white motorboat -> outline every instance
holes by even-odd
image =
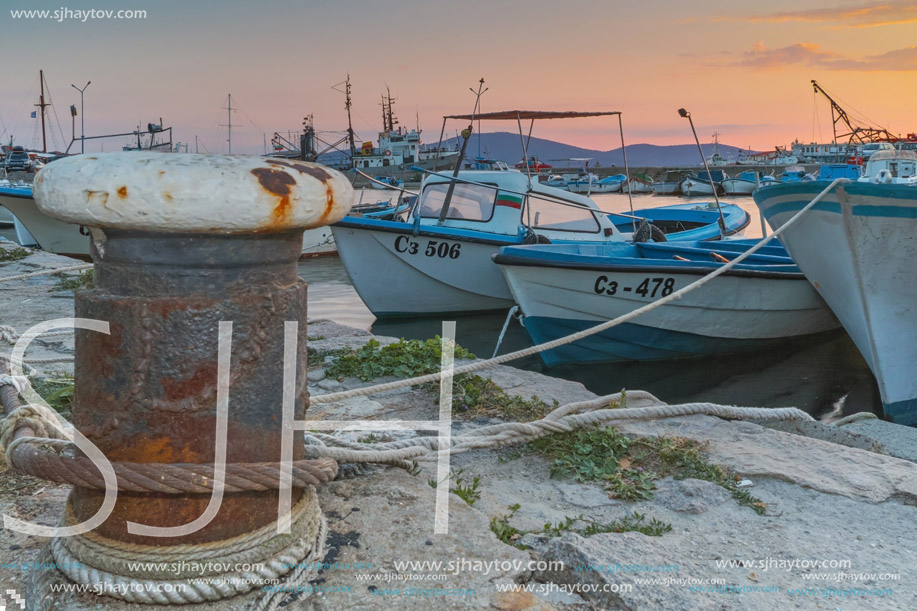
[[[867,162],[864,174],[857,180],[861,182],[870,182],[876,184],[896,184],[913,185],[917,184],[917,152],[906,150],[884,150],[872,154]]]
[[[659,360],[756,350],[776,341],[838,328],[839,323],[781,246],[768,246],[702,287],[627,322],[575,342],[540,354],[546,365],[629,360]],[[716,242],[549,244],[502,248],[494,260],[501,266],[511,291],[524,316],[523,323],[535,343],[551,341],[616,318],[678,291],[749,249],[757,240],[731,240]]]
[[[748,195],[754,192],[758,188],[777,182],[775,178],[755,171],[745,171],[736,176],[730,178],[726,178],[721,184],[723,191],[726,195]]]

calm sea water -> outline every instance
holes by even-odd
[[[751,354],[653,363],[628,363],[554,368],[546,370],[536,356],[510,363],[515,366],[581,382],[592,391],[601,394],[616,392],[623,388],[647,390],[669,403],[705,402],[764,407],[795,406],[817,417],[830,418],[866,410],[881,414],[881,406],[875,381],[858,351],[844,332],[792,341],[771,349]],[[345,271],[336,255],[300,261],[299,273],[309,284],[309,316],[313,319],[321,318],[391,336],[425,339],[441,332],[442,320],[428,318],[377,320],[365,306],[349,282]],[[493,353],[506,313],[456,317],[457,341],[480,357],[489,357]],[[516,322],[510,325],[500,351],[504,353],[532,345],[525,330]],[[752,216],[752,222],[746,230],[745,237],[761,237],[762,228],[756,208],[750,197],[730,197],[723,200],[743,206]],[[708,201],[704,198],[677,198],[635,194],[632,201],[636,209],[689,201]],[[626,194],[601,194],[594,197],[602,209],[614,212],[628,212],[629,202]],[[386,192],[366,190],[364,201],[380,199]],[[0,227],[0,236],[15,240],[14,231]]]

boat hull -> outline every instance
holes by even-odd
[[[671,195],[680,193],[680,182],[665,181],[663,182],[654,182],[652,185],[652,191],[657,194],[664,195]]]
[[[10,225],[14,224],[14,217],[11,212],[1,205],[0,206],[0,225]]]
[[[617,326],[591,337],[542,353],[541,358],[549,366],[565,363],[664,360],[747,351],[798,336],[827,331],[838,327],[836,319],[801,273],[791,274],[726,274],[680,299],[659,307],[626,324]],[[501,253],[500,261],[510,289],[525,316],[524,325],[536,343],[553,340],[629,313],[697,280],[710,270],[675,270],[667,263],[635,265],[622,264],[577,268],[539,263],[507,262]]]
[[[723,192],[727,195],[749,195],[753,193],[757,187],[757,186],[754,182],[742,179],[734,178],[726,179],[722,184]]]
[[[382,222],[369,225],[344,219],[332,227],[340,256],[355,289],[369,309],[378,317],[433,315],[441,313],[468,313],[510,308],[515,304],[500,270],[490,259],[502,246],[521,242],[508,236],[505,240],[465,240],[426,230],[413,233],[411,224]]]
[[[704,195],[714,195],[716,187],[710,183],[696,180],[694,179],[687,179],[680,184],[680,189],[683,195],[687,196]]]
[[[792,257],[835,313],[867,362],[877,381],[886,416],[897,423],[917,425],[917,378],[913,371],[917,356],[917,249],[917,188],[900,185],[875,185],[867,183],[849,183],[838,186],[783,233],[782,239]],[[827,180],[769,187],[754,194],[756,203],[772,227],[780,227],[828,185]]]

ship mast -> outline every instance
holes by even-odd
[[[345,93],[345,109],[347,114],[348,124],[347,133],[350,147],[351,157],[352,158],[356,155],[355,138],[355,133],[352,127],[351,110],[352,105],[350,77],[348,72],[345,82],[332,86],[333,90]],[[343,91],[337,88],[342,84],[346,85]]]
[[[232,121],[231,121],[233,109],[231,105],[231,94],[228,94],[228,104],[226,108],[228,117],[228,122],[226,126],[228,129],[228,154],[232,154]]]
[[[40,93],[39,104],[34,105],[40,108],[40,112],[42,132],[42,143],[43,145],[42,152],[47,152],[46,141],[45,118],[45,107],[50,105],[44,101],[44,87],[43,70],[40,70]]]
[[[387,93],[382,95],[383,131],[391,132],[395,130],[395,125],[399,122],[394,118],[393,109],[393,105],[394,103],[390,92],[390,88],[386,86]]]

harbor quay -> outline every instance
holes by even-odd
[[[809,420],[733,419],[699,414],[608,422],[609,428],[582,432],[576,443],[604,444],[602,455],[585,454],[562,437],[455,453],[443,479],[436,460],[420,460],[402,467],[340,462],[337,479],[316,485],[316,498],[328,527],[321,557],[287,564],[312,571],[308,579],[295,583],[263,575],[253,558],[168,559],[152,554],[133,563],[134,582],[111,580],[89,571],[81,583],[66,576],[74,567],[46,553],[49,539],[6,528],[0,555],[0,584],[27,600],[69,609],[155,609],[159,605],[123,601],[125,593],[168,596],[182,585],[169,579],[179,573],[186,582],[214,586],[248,580],[252,589],[221,601],[187,603],[187,609],[255,609],[264,596],[313,608],[453,608],[574,609],[597,608],[670,609],[717,607],[749,609],[797,608],[899,609],[917,606],[917,589],[909,575],[914,563],[917,486],[913,429],[865,417],[835,426]],[[438,387],[411,385],[375,394],[325,401],[321,398],[402,379],[386,372],[371,381],[347,369],[347,356],[405,342],[326,321],[308,319],[306,368],[303,383],[312,401],[303,417],[315,423],[361,421],[366,430],[332,433],[341,440],[367,446],[429,437],[429,432],[403,429],[442,419]],[[466,381],[456,380],[450,432],[457,441],[484,428],[518,420],[533,421],[563,404],[599,400],[580,384],[497,364],[475,374],[509,397],[490,404],[473,402]],[[40,323],[74,316],[74,293],[99,290],[79,285],[79,271],[42,275],[0,284],[0,307],[4,325],[17,335]],[[58,523],[72,486],[40,480],[12,469],[3,474],[0,507],[5,515],[48,526]],[[73,406],[63,406],[52,397],[75,372],[73,335],[36,337],[26,354],[35,387],[68,417]],[[4,277],[70,267],[80,262],[35,250],[22,258],[0,264]],[[634,388],[605,403],[618,409],[659,409],[662,403]],[[558,468],[558,464],[579,468],[585,461],[612,457],[616,473],[594,477]],[[437,490],[448,489],[448,531],[437,534]],[[694,466],[690,472],[674,470],[659,457],[674,452]],[[276,520],[276,508],[251,505],[253,523]],[[229,422],[240,419],[246,407],[229,392]],[[406,422],[402,430],[386,430],[386,422]],[[473,361],[461,354],[456,366]],[[17,248],[4,242],[4,253]]]

